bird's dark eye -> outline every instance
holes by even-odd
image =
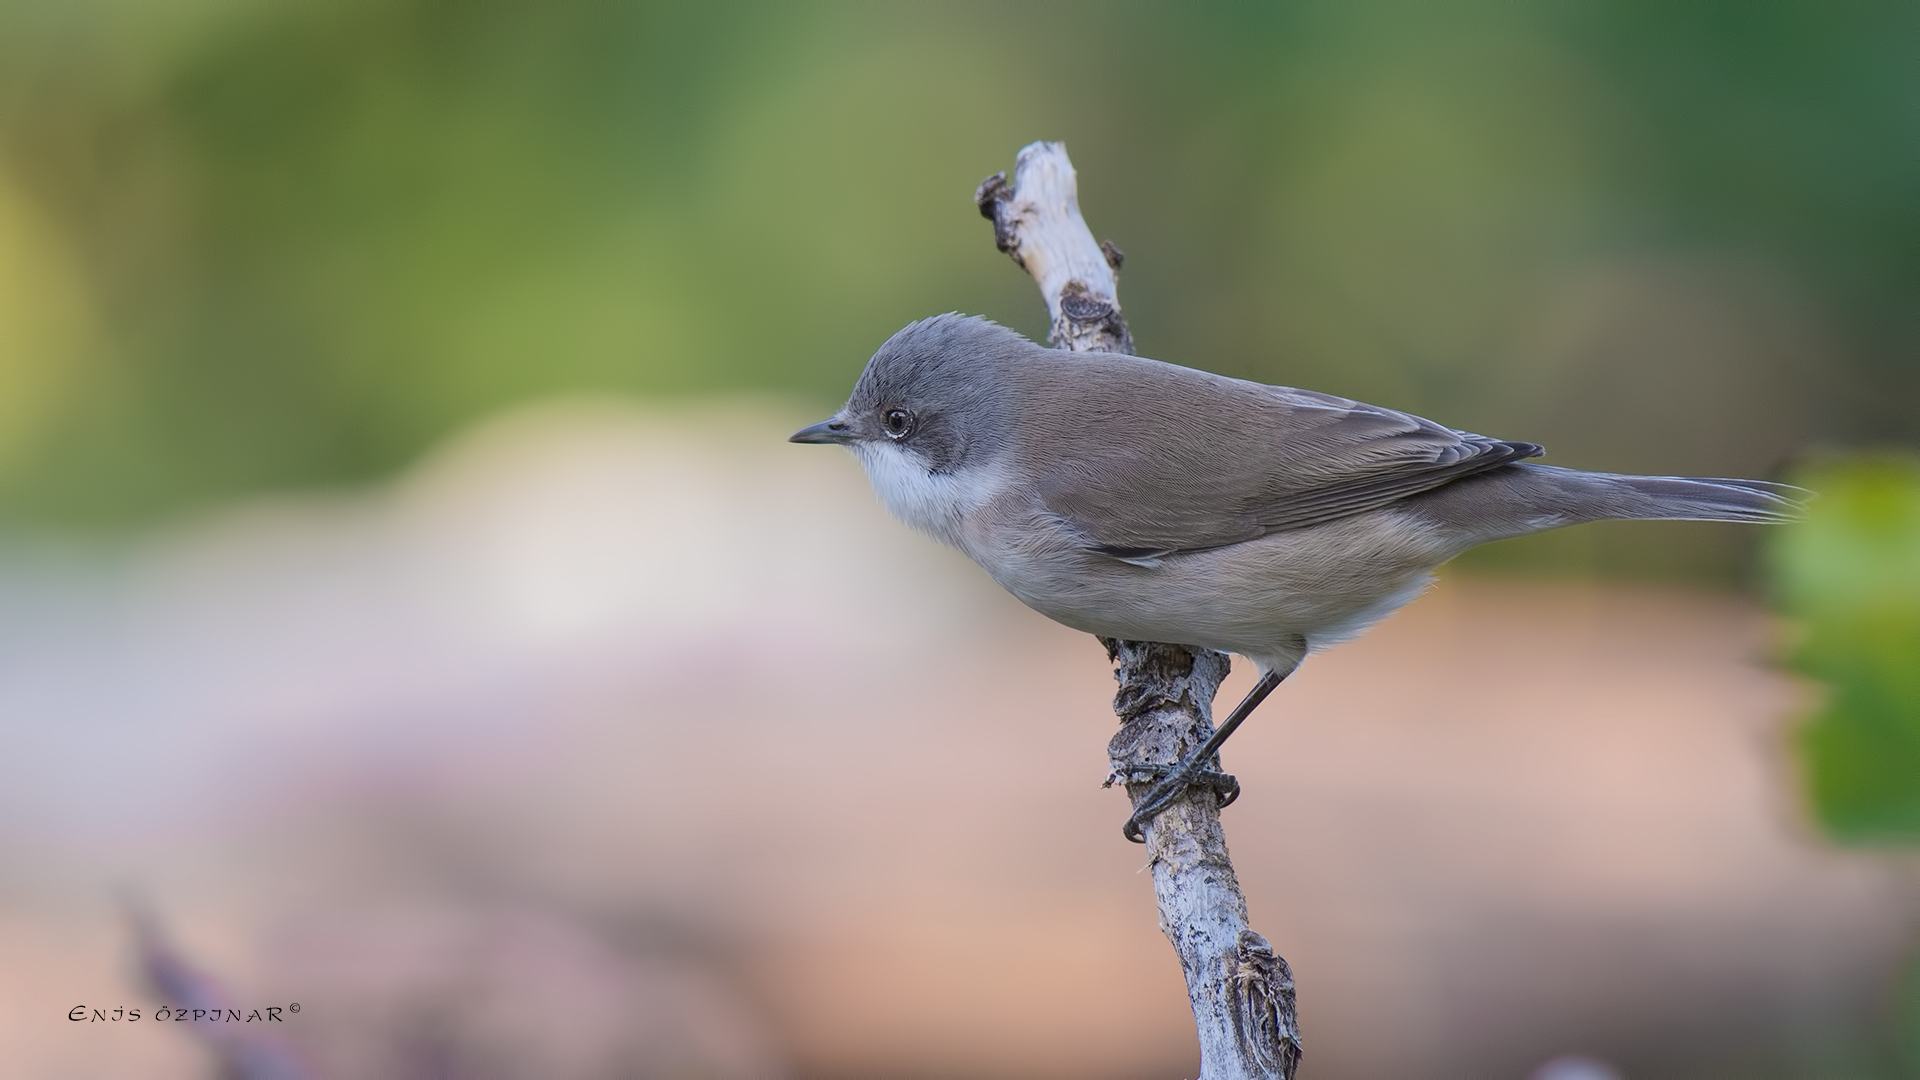
[[[896,440],[904,438],[914,429],[914,418],[911,412],[901,409],[893,409],[886,412],[883,417],[883,427],[889,437]]]

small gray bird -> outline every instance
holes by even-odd
[[[1126,825],[1129,839],[1202,773],[1228,735],[1310,652],[1354,637],[1425,590],[1439,565],[1481,543],[1602,519],[1710,520],[1771,523],[1795,518],[1800,490],[1764,481],[1615,475],[1527,463],[1542,447],[1457,431],[1409,414],[1310,391],[1260,384],[1125,354],[1050,350],[985,319],[948,314],[913,323],[892,336],[871,358],[845,406],[834,417],[792,435],[792,442],[844,444],[856,454],[886,507],[903,522],[961,550],[1026,605],[1067,626],[1105,637],[1195,646],[1243,655],[1259,667],[1261,680],[1209,740],[1163,777]]]

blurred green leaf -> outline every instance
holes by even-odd
[[[1771,554],[1783,610],[1798,622],[1802,636],[1792,655],[1793,668],[1822,684],[1827,696],[1820,710],[1799,733],[1812,809],[1825,827],[1838,838],[1857,841],[1920,841],[1920,459],[1893,456],[1836,463],[1807,471],[1800,482],[1821,493],[1804,524],[1780,531]]]

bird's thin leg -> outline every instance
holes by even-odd
[[[1123,834],[1131,841],[1144,844],[1143,825],[1178,798],[1212,759],[1224,742],[1283,680],[1292,670],[1267,671],[1206,742],[1190,753],[1153,787],[1123,827]]]

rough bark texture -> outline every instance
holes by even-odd
[[[1247,923],[1247,908],[1227,852],[1216,791],[1199,784],[1153,819],[1145,830],[1163,931],[1179,953],[1201,1044],[1201,1080],[1294,1077],[1300,1053],[1292,975],[1286,963]],[[996,245],[1032,276],[1044,296],[1052,321],[1050,340],[1055,347],[1081,351],[1133,352],[1131,338],[1116,296],[1121,254],[1110,242],[1096,244],[1078,208],[1074,170],[1061,143],[1035,142],[1019,152],[1012,182],[999,173],[980,184],[975,202],[994,225]],[[1113,780],[1122,781],[1136,807],[1162,773],[1212,734],[1211,703],[1230,665],[1226,655],[1177,645],[1104,640],[1120,683],[1114,705],[1122,726],[1109,745]]]

